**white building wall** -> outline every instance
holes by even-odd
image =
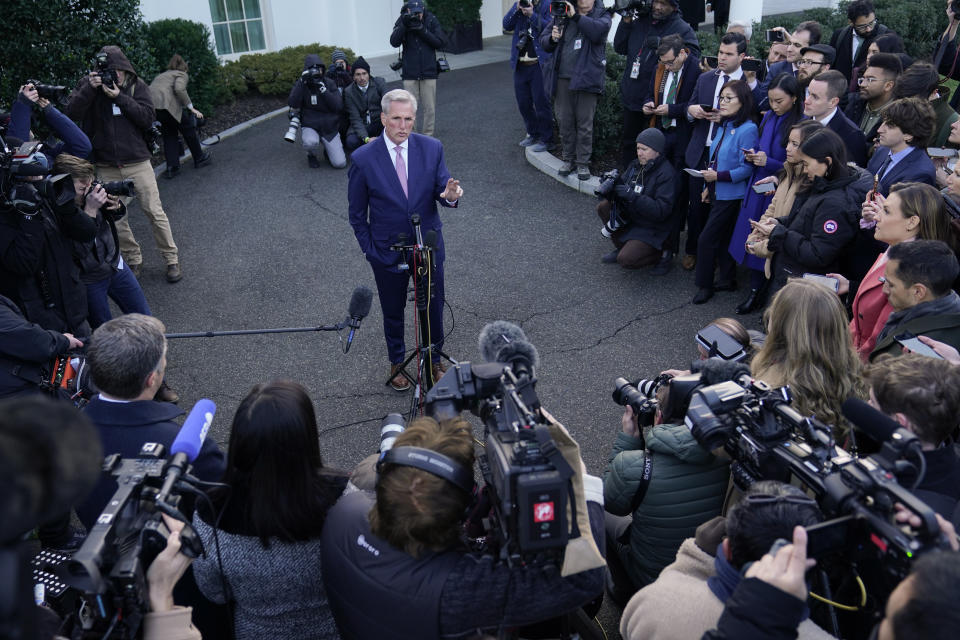
[[[356,54],[371,57],[390,54],[397,51],[389,45],[389,37],[405,0],[261,0],[267,50],[274,51],[287,47],[317,42],[351,48]],[[141,0],[140,7],[146,22],[172,18],[180,18],[203,23],[212,31],[212,23],[208,3],[204,0]],[[483,38],[501,35],[502,0],[484,0],[481,10]],[[233,60],[238,55],[227,55],[220,58]]]

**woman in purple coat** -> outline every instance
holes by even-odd
[[[782,169],[786,154],[786,143],[791,127],[802,118],[803,90],[794,76],[788,73],[782,73],[775,77],[769,85],[768,94],[770,109],[760,122],[758,150],[751,149],[745,155],[746,160],[755,166],[750,184],[777,173]],[[746,314],[761,308],[765,301],[768,281],[764,273],[764,260],[745,253],[745,241],[751,230],[750,222],[758,220],[767,208],[773,192],[758,194],[751,188],[746,192],[728,251],[735,260],[751,269],[750,294],[736,309],[736,314]]]

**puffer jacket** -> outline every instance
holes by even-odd
[[[729,476],[729,464],[698,444],[687,427],[682,424],[664,424],[648,428],[645,438],[652,458],[652,471],[645,496],[636,510],[632,511],[633,521],[630,529],[629,548],[623,561],[635,586],[640,588],[656,580],[662,569],[674,561],[677,551],[684,539],[692,537],[700,524],[721,513]],[[604,477],[605,510],[616,515],[628,515],[643,473],[645,457],[641,439],[619,433],[615,441]]]
[[[324,139],[329,140],[338,134],[341,112],[343,108],[343,100],[334,80],[325,75],[325,68],[318,54],[306,54],[304,61],[304,71],[317,65],[320,69],[320,74],[315,83],[306,83],[302,77],[296,81],[288,97],[288,107],[300,110],[301,126],[316,130]]]
[[[552,100],[556,92],[564,39],[568,37],[578,37],[582,39],[581,47],[578,52],[569,86],[570,91],[581,91],[598,94],[604,94],[606,58],[606,46],[607,36],[612,24],[610,13],[605,10],[601,2],[597,1],[594,7],[587,15],[576,14],[569,20],[558,43],[552,40],[552,31],[556,18],[547,24],[541,34],[540,43],[543,50],[553,55],[543,69],[545,91]],[[569,27],[576,25],[575,31]]]
[[[445,35],[437,18],[429,11],[425,11],[423,17],[423,24],[421,28],[411,29],[405,25],[402,16],[397,19],[390,37],[390,44],[393,48],[402,46],[402,67],[401,76],[403,80],[437,79],[438,75],[436,51],[444,49],[447,45]]]
[[[150,158],[151,154],[144,139],[144,134],[152,125],[155,119],[154,105],[148,85],[138,77],[132,65],[118,46],[104,46],[101,51],[106,53],[109,68],[125,71],[128,77],[117,96],[111,100],[102,90],[91,85],[88,77],[84,77],[70,96],[65,112],[68,117],[80,123],[81,127],[90,139],[93,149],[92,160],[117,166],[145,161]],[[114,107],[119,111],[119,115],[114,115]]]

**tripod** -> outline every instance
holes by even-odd
[[[437,239],[436,231],[430,230],[424,235],[421,231],[421,217],[417,214],[412,214],[411,219],[414,232],[414,244],[407,244],[407,235],[401,234],[396,245],[391,246],[391,250],[401,252],[402,258],[398,266],[401,271],[413,268],[414,300],[416,309],[415,318],[415,325],[417,332],[417,341],[415,349],[399,366],[396,375],[402,375],[415,386],[409,415],[413,416],[422,411],[422,401],[426,393],[438,381],[434,379],[432,362],[435,356],[455,364],[457,363],[432,342],[430,314],[430,304],[433,298],[433,274],[435,269],[434,256]],[[413,374],[407,369],[412,362],[415,368]]]

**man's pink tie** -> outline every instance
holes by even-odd
[[[406,197],[408,196],[407,177],[406,168],[402,156],[402,149],[400,145],[395,146],[396,158],[396,169],[399,181]]]

